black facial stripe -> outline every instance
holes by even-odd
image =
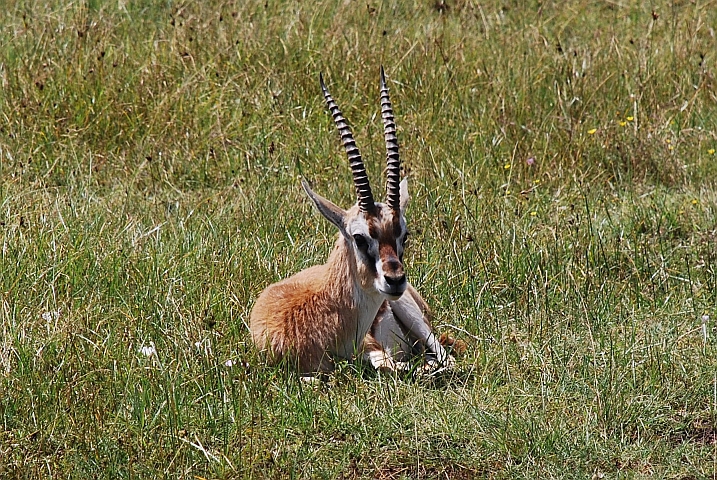
[[[406,230],[403,235],[403,236],[398,243],[398,250],[397,252],[400,260],[403,262],[403,256],[405,251],[408,244],[409,234],[408,230]]]
[[[369,268],[371,272],[375,275],[377,271],[376,264],[376,258],[367,250],[365,251],[360,251],[359,254],[361,258],[362,256],[365,263]]]
[[[354,234],[353,237],[358,251],[360,255],[364,257],[371,266],[372,264],[375,270],[375,260],[374,255],[372,255],[370,251],[370,247],[371,239],[368,238],[361,234]]]
[[[359,250],[366,250],[368,247],[368,240],[363,235],[359,234],[354,234],[353,237],[356,245]]]

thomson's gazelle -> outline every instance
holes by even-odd
[[[363,162],[348,125],[320,76],[320,82],[326,102],[336,124],[352,170],[358,203],[346,211],[312,191],[308,184],[302,180],[302,186],[321,214],[339,229],[340,234],[326,264],[309,268],[266,288],[257,299],[251,314],[250,325],[252,337],[259,348],[266,350],[271,361],[287,360],[295,364],[301,374],[332,370],[334,358],[351,359],[358,355],[378,369],[393,370],[403,367],[412,356],[420,352],[433,364],[451,365],[453,360],[432,332],[427,317],[427,305],[413,287],[407,282],[402,261],[407,234],[404,213],[408,200],[406,179],[400,182],[400,164],[395,122],[382,68],[380,82],[380,98],[387,153],[387,191],[385,203],[375,202]],[[447,343],[454,342],[446,336]]]

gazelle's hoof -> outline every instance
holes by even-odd
[[[422,368],[422,373],[430,376],[437,375],[444,372],[448,371],[454,368],[456,364],[454,357],[449,355],[445,361],[440,361],[434,358],[427,359]]]
[[[394,359],[384,351],[376,350],[368,353],[368,357],[369,361],[373,367],[377,370],[381,372],[388,373],[393,373],[399,369],[398,362],[394,361]]]
[[[391,359],[387,359],[376,366],[375,364],[374,367],[377,371],[384,373],[395,373],[401,370],[401,368],[398,363]]]

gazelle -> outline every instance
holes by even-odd
[[[329,110],[337,127],[351,167],[358,200],[352,208],[345,210],[314,192],[302,178],[302,187],[320,213],[340,231],[333,251],[325,264],[311,267],[266,288],[257,299],[250,316],[250,327],[253,340],[259,348],[267,351],[271,361],[276,362],[285,359],[295,364],[300,373],[308,374],[333,370],[333,358],[351,359],[358,356],[369,362],[377,369],[392,371],[406,366],[405,362],[418,352],[425,353],[434,364],[449,366],[455,362],[433,333],[429,323],[427,304],[407,281],[402,260],[408,234],[404,214],[409,197],[406,180],[400,181],[400,160],[393,113],[383,69],[380,70],[380,98],[387,153],[387,191],[385,203],[375,202],[365,167],[350,128],[320,77],[320,84]]]

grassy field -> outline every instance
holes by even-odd
[[[9,0],[0,11],[0,478],[380,478],[653,478],[700,479],[717,477],[717,4],[713,2],[375,0],[148,2],[142,0],[51,2]],[[323,195],[346,207],[355,201],[348,166],[317,85],[320,71],[353,127],[375,189],[382,191],[384,154],[378,99],[379,65],[386,66],[412,200],[407,213],[413,240],[405,257],[410,279],[435,309],[437,331],[451,333],[470,345],[455,371],[441,379],[404,379],[377,375],[359,365],[344,364],[323,384],[303,384],[285,370],[266,367],[249,342],[247,320],[254,299],[266,285],[328,257],[336,231],[311,208],[298,183],[303,175]]]

